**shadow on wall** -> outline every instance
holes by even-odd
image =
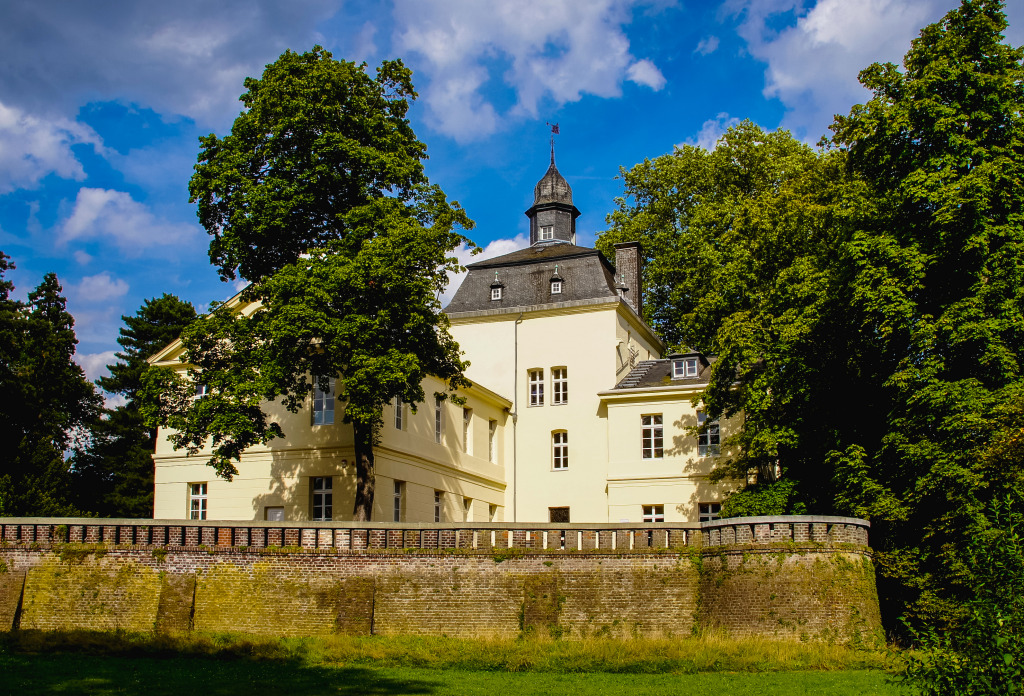
[[[254,494],[251,504],[253,521],[267,521],[269,515],[279,511],[285,521],[307,521],[313,518],[313,479],[319,477],[331,477],[332,520],[353,520],[356,483],[356,473],[352,426],[343,422],[343,406],[339,404],[333,425],[309,425],[309,406],[293,414],[279,407],[283,413],[273,413],[283,424],[285,436],[272,441],[273,451],[251,455],[270,457],[270,473],[266,491]],[[372,520],[392,522],[394,469],[400,459],[411,457],[419,458],[424,447],[436,448],[426,456],[439,464],[457,470],[460,463],[452,447],[433,442],[433,410],[419,403],[417,413],[407,412],[407,429],[395,431],[393,406],[384,407],[384,436],[393,446],[375,448],[377,481]],[[431,500],[417,506],[431,515],[414,521],[432,521],[433,490],[444,490],[443,521],[465,521],[464,502],[467,494],[454,476],[447,476],[433,487],[417,482],[414,490],[406,490],[402,503],[402,519],[407,521],[410,495],[428,490]],[[457,442],[460,435],[454,417],[445,417],[443,443]],[[237,479],[244,479],[244,459]]]

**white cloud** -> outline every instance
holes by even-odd
[[[48,120],[28,114],[16,108],[0,102],[0,195],[22,188],[29,189],[37,187],[43,178],[51,174],[67,179],[84,180],[85,172],[71,148],[75,144],[90,144],[102,152],[102,143],[98,135],[90,127],[62,118]]]
[[[634,63],[627,69],[626,76],[629,80],[637,84],[648,87],[655,91],[659,91],[666,83],[666,79],[654,64],[650,60],[644,59]]]
[[[787,114],[782,125],[793,130],[800,137],[815,141],[824,134],[835,113],[847,113],[853,104],[865,101],[870,94],[857,81],[858,73],[873,62],[888,61],[899,63],[915,37],[926,24],[939,20],[949,8],[950,0],[820,0],[808,10],[802,0],[728,0],[725,11],[742,17],[739,32],[752,56],[766,63],[764,95],[768,97],[777,97],[787,106]],[[798,16],[796,25],[777,32],[770,27],[772,17],[794,11]]]
[[[430,82],[423,91],[434,127],[460,141],[472,140],[497,131],[503,118],[536,117],[543,99],[559,104],[577,101],[585,94],[608,98],[620,96],[624,79],[657,90],[665,84],[665,78],[651,61],[634,58],[622,27],[630,22],[635,0],[592,0],[583,4],[572,0],[496,0],[484,3],[473,0],[396,0],[394,13],[397,26],[394,46],[400,53],[413,52],[422,58]],[[482,93],[493,76],[486,65],[499,61],[508,64],[500,79],[515,92],[516,104],[501,115]]]
[[[172,2],[129,2],[125,0],[108,0],[95,2],[5,3],[0,30],[0,93],[17,99],[18,105],[34,113],[71,113],[84,101],[118,99],[143,105],[165,114],[184,114],[221,129],[241,110],[237,100],[245,76],[255,76],[287,48],[306,51],[315,43],[326,43],[315,27],[338,11],[342,0],[312,0],[284,3],[273,0],[176,0]]]
[[[146,247],[154,245],[167,245],[181,243],[195,234],[196,230],[192,225],[170,222],[157,217],[144,205],[136,201],[127,193],[113,190],[85,187],[79,190],[72,212],[62,225],[58,237],[61,242],[79,239],[108,239],[130,254],[136,254]]]
[[[684,144],[701,147],[706,150],[714,150],[718,141],[729,128],[737,125],[741,122],[738,118],[730,117],[728,113],[720,112],[715,118],[704,121],[700,130],[696,135],[686,140]]]
[[[88,380],[93,381],[102,376],[108,376],[110,373],[106,366],[116,362],[115,351],[105,351],[105,352],[86,354],[75,354],[74,359],[84,370]]]
[[[479,254],[473,255],[468,247],[464,244],[454,251],[455,255],[463,266],[512,252],[526,247],[530,244],[527,234],[520,234],[510,239],[506,238],[493,240],[483,248]],[[446,306],[451,300],[465,276],[466,271],[457,274],[449,273],[448,285],[441,297],[442,306]]]
[[[105,271],[96,275],[84,277],[81,282],[72,288],[79,302],[86,302],[99,303],[123,296],[129,291],[129,285],[125,281],[111,276],[109,272]]]
[[[77,250],[72,254],[76,262],[81,265],[86,265],[91,261],[93,257],[87,253],[81,250]]]
[[[712,35],[704,38],[700,41],[693,52],[702,55],[708,55],[714,53],[719,46],[721,40],[717,37]]]

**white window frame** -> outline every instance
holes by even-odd
[[[645,523],[662,523],[665,521],[664,510],[664,504],[658,505],[642,505],[642,521]]]
[[[543,226],[539,226],[538,239],[542,241],[547,240],[554,240],[554,225],[545,225]]]
[[[327,476],[315,476],[310,478],[311,496],[311,515],[310,519],[313,521],[331,521],[333,518],[333,477]]]
[[[209,395],[209,386],[205,383],[195,383],[195,391],[193,397],[194,400],[198,400],[203,398]]]
[[[472,409],[467,407],[463,407],[463,452],[469,455],[473,455],[472,428]]]
[[[552,468],[559,471],[568,469],[569,465],[569,455],[567,431],[552,431]]]
[[[405,489],[405,481],[394,480],[393,511],[393,522],[402,522],[402,517]]]
[[[439,523],[443,521],[444,492],[439,490],[434,490],[434,522]]]
[[[497,463],[497,443],[496,439],[497,435],[497,428],[498,424],[496,420],[490,419],[488,426],[488,460],[493,463]]]
[[[329,393],[324,391],[320,387],[320,379],[314,379],[314,386],[312,408],[312,425],[317,426],[334,424],[335,403],[335,386],[336,382],[335,378],[330,378],[329,383]]]
[[[698,505],[698,522],[707,522],[721,519],[721,503],[717,502],[700,502]]]
[[[188,484],[189,498],[189,519],[198,520],[206,520],[208,513],[208,482],[195,482]]]
[[[434,439],[435,443],[442,443],[443,435],[443,406],[444,400],[439,397],[435,397],[434,426]]]
[[[699,373],[699,360],[695,357],[677,359],[673,361],[673,378],[676,379],[691,377],[697,377]]]
[[[264,521],[284,521],[284,506],[264,506]]]
[[[404,403],[401,396],[396,396],[394,401],[395,417],[394,423],[396,430],[404,430],[405,423],[404,418]]]
[[[550,290],[551,294],[562,294],[562,281],[551,281],[550,286]]]
[[[641,416],[642,426],[642,459],[660,459],[664,457],[663,440],[663,414],[649,414]]]
[[[698,426],[700,429],[697,436],[698,442],[698,456],[707,457],[720,455],[720,423],[716,420],[707,420],[706,414],[698,409],[697,414]]]
[[[493,301],[502,300],[502,287],[491,287],[491,294],[490,299]]]
[[[568,385],[567,368],[563,366],[561,367],[555,367],[551,368],[552,382],[552,405],[564,405],[568,403]]]
[[[528,371],[529,381],[529,406],[544,406],[544,369],[532,369]]]

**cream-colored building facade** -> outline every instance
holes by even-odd
[[[575,245],[575,209],[571,189],[552,161],[550,167],[535,189],[535,203],[529,210],[531,241],[529,248],[469,265],[467,276],[446,309],[453,335],[470,364],[466,373],[473,385],[459,393],[467,403],[420,404],[415,415],[407,404],[387,409],[377,457],[374,521],[636,522],[710,519],[716,517],[727,485],[709,483],[708,476],[719,457],[730,455],[720,445],[740,422],[708,423],[700,436],[693,429],[702,417],[694,403],[707,381],[711,364],[697,353],[662,358],[666,345],[641,318],[642,296],[641,257],[638,243],[618,245],[614,268],[597,250]],[[355,484],[351,428],[341,423],[343,404],[333,405],[333,423],[322,425],[325,395],[321,394],[296,415],[269,403],[266,412],[280,423],[287,437],[244,452],[233,482],[215,478],[202,453],[190,457],[174,450],[163,434],[157,438],[155,517],[260,520],[351,519]],[[177,342],[150,359],[152,364],[184,368]],[[424,393],[442,390],[441,382],[432,378]]]

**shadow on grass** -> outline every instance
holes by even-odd
[[[309,666],[293,660],[283,661],[224,660],[199,657],[175,657],[171,658],[99,656],[75,654],[9,654],[0,654],[0,693],[33,696],[44,694],[78,694],[132,696],[155,696],[189,694],[220,696],[242,694],[246,696],[326,694],[356,695],[434,694],[440,683],[419,679],[392,678],[386,671],[354,667]]]

